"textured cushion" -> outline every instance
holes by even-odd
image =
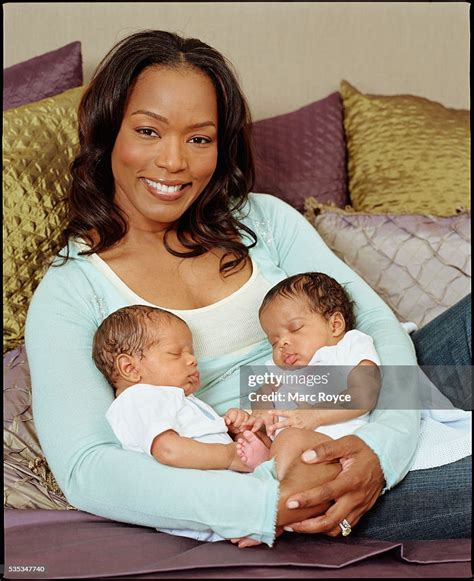
[[[3,179],[4,219],[3,225],[4,247],[4,351],[15,348],[23,342],[23,330],[27,309],[33,292],[40,280],[57,244],[61,228],[65,225],[65,208],[62,201],[69,185],[69,174],[68,167],[73,158],[77,142],[77,107],[84,88],[80,87],[42,101],[4,112],[4,170]]]
[[[342,104],[340,94],[336,92],[324,99],[317,101],[294,112],[256,122],[253,126],[253,136],[256,166],[256,181],[253,191],[275,194],[301,211],[304,206],[304,199],[311,195],[316,197],[320,202],[329,203],[342,207],[349,202],[347,187],[346,160],[346,150],[343,123]]]
[[[470,144],[469,111],[450,109],[421,97],[409,95],[383,96],[362,94],[344,80],[341,86],[344,110],[344,121],[348,151],[349,190],[353,207],[358,211],[377,213],[413,213],[443,215],[453,215],[470,207],[469,195],[470,177]]]
[[[4,389],[3,387],[4,412],[4,507],[24,509],[29,508],[54,509],[67,509],[72,508],[66,500],[58,486],[44,458],[38,439],[32,417],[30,376],[24,348],[20,347],[4,355],[3,365]]]
[[[81,43],[77,41],[58,49],[4,69],[4,79],[3,110],[13,108],[58,94],[72,88],[82,85],[83,81]]]
[[[364,279],[392,309],[401,322],[412,321],[419,326],[424,325],[468,294],[471,290],[470,241],[470,214],[466,213],[449,217],[392,214],[376,215],[343,211],[318,204],[314,199],[309,198],[306,203],[306,216],[318,231],[329,247]]]

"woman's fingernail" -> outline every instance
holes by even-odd
[[[290,532],[294,532],[292,528],[287,526],[285,526],[282,528],[286,531]]]
[[[315,451],[313,450],[308,450],[303,453],[302,457],[304,461],[311,461],[317,458],[317,455]]]
[[[299,507],[299,503],[296,501],[291,501],[287,503],[287,507],[290,509],[298,508]]]

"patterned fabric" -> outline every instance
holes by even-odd
[[[31,384],[25,349],[21,347],[8,353],[4,357],[4,386],[3,390],[4,402],[4,507],[9,508],[15,508],[24,509],[29,508],[56,509],[60,510],[73,509],[66,500],[49,469],[40,446],[33,421],[31,405]]]
[[[305,207],[305,215],[333,251],[362,277],[384,300],[392,309],[401,321],[412,321],[421,327],[449,308],[469,293],[471,289],[470,242],[470,214],[466,213],[456,216],[448,217],[413,215],[373,215],[346,211],[319,204],[314,198],[308,198]]]
[[[83,81],[81,43],[77,41],[58,49],[4,69],[3,111],[14,108],[61,93],[69,89],[82,85]]]
[[[452,215],[470,208],[470,130],[469,111],[449,109],[440,104],[420,97],[408,95],[384,96],[362,94],[344,80],[341,86],[344,110],[344,122],[348,151],[349,188],[352,204],[357,211],[377,213]]]
[[[303,209],[305,198],[311,195],[316,197],[320,202],[329,203],[342,207],[349,202],[346,167],[346,153],[341,96],[336,92],[326,98],[313,103],[291,113],[259,121],[252,125],[256,167],[256,180],[253,191],[274,194],[299,210]]]
[[[77,142],[77,107],[84,88],[80,87],[45,100],[8,111],[4,113],[4,175],[3,179],[4,209],[3,235],[4,241],[4,352],[20,345],[23,341],[23,331],[28,305],[34,290],[42,277],[45,269],[57,246],[57,242],[61,229],[65,224],[65,208],[62,202],[69,184],[68,166],[72,160]]]

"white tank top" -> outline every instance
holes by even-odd
[[[165,308],[186,321],[192,332],[195,352],[197,358],[214,358],[249,347],[254,344],[266,339],[258,318],[258,310],[266,293],[274,284],[263,277],[256,262],[252,258],[252,275],[246,283],[232,294],[210,305],[201,308],[182,310]],[[142,304],[162,308],[158,305],[148,302],[132,291],[108,265],[105,261],[96,254],[87,257],[91,262],[121,293],[130,304]]]

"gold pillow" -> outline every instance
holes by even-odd
[[[470,164],[470,142],[469,111],[446,108],[440,104],[421,97],[409,95],[385,96],[362,94],[346,81],[341,81],[341,89],[344,111],[344,122],[348,152],[348,165],[350,197],[355,210],[376,213],[402,213],[431,214],[443,216],[453,215],[469,208]]]
[[[63,201],[69,185],[69,166],[74,156],[78,140],[77,133],[77,109],[84,87],[78,87],[49,98],[4,112],[4,147],[3,154],[4,172],[3,176],[4,208],[3,234],[4,240],[4,352],[19,346],[23,341],[26,315],[30,300],[54,253],[52,247],[57,246],[59,234],[65,223],[65,207]]]

